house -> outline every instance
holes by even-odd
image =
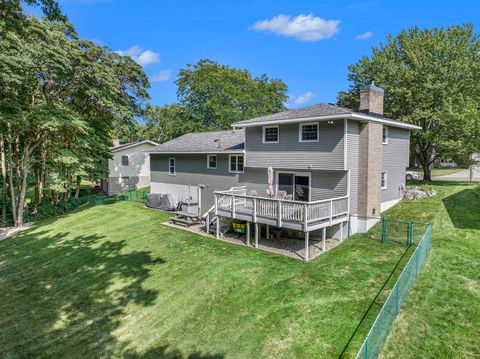
[[[150,159],[147,152],[159,144],[151,141],[147,140],[143,141],[123,144],[119,144],[118,141],[114,141],[114,146],[109,149],[113,157],[108,161],[108,167],[109,173],[105,191],[110,195],[120,192],[148,186],[150,185]]]
[[[257,226],[275,226],[304,232],[307,243],[309,232],[320,230],[326,235],[343,237],[350,226],[351,233],[367,231],[375,222],[382,212],[397,203],[403,196],[405,185],[405,175],[409,159],[409,143],[410,131],[422,128],[410,124],[385,118],[383,114],[383,90],[373,85],[361,87],[360,96],[360,108],[358,112],[328,104],[322,104],[296,109],[235,123],[232,131],[190,133],[152,148],[150,152],[151,164],[151,192],[156,193],[171,193],[179,200],[198,204],[199,213],[208,215],[209,221],[217,219],[217,233],[220,219],[238,219],[253,223]],[[273,172],[272,197],[267,195],[269,167]]]

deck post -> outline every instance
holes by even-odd
[[[266,239],[269,239],[270,237],[270,228],[268,224],[266,226]]]
[[[233,194],[231,197],[231,210],[232,218],[235,219],[235,197]]]
[[[340,225],[340,242],[344,241],[343,240],[343,228],[344,222],[341,222]]]
[[[325,253],[326,249],[326,228],[325,226],[322,230],[322,253]]]
[[[258,248],[259,233],[260,227],[256,221],[255,223],[255,248]]]
[[[333,207],[333,200],[330,200],[330,209],[329,213],[330,211],[329,216],[330,214],[329,218],[330,226],[332,225]]]
[[[303,212],[303,219],[304,225],[303,223],[304,231],[307,231],[308,223],[308,207],[306,203],[304,205]]]
[[[257,219],[257,200],[255,197],[253,200],[253,222],[256,223]]]
[[[277,209],[278,208],[277,212],[278,216],[278,227],[282,227],[282,204],[280,200],[278,200],[278,205]]]
[[[220,218],[221,217],[217,216],[216,225],[216,239],[219,239],[220,237]]]
[[[309,232],[306,231],[304,232],[305,236],[305,261],[309,261]]]
[[[250,229],[250,223],[251,222],[247,221],[246,228],[246,232],[247,246],[250,246],[250,234],[251,236]]]

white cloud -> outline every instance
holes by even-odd
[[[302,94],[296,95],[290,95],[289,100],[290,103],[297,106],[302,105],[312,100],[315,96],[313,92],[308,91],[308,92]]]
[[[355,37],[356,40],[365,40],[370,38],[374,35],[373,34],[371,31],[367,31],[367,32],[360,34]]]
[[[151,77],[151,82],[157,82],[166,81],[170,79],[171,77],[171,70],[162,70],[164,71],[160,71],[160,73]]]
[[[330,38],[339,32],[339,20],[327,20],[317,17],[312,14],[306,15],[302,14],[295,17],[288,15],[278,15],[269,20],[258,21],[250,27],[251,29],[257,31],[264,31],[295,38],[302,41],[316,41]]]
[[[149,50],[142,51],[144,50],[138,46],[134,46],[126,50],[120,50],[116,52],[123,56],[129,56],[140,65],[143,66],[160,62],[160,58],[159,54]]]

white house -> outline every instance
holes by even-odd
[[[148,186],[150,185],[150,160],[148,152],[150,150],[158,144],[152,141],[146,140],[145,141],[123,144],[117,144],[110,148],[113,157],[108,161],[109,173],[106,191],[111,195],[120,192]]]

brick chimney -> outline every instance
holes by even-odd
[[[374,116],[382,117],[384,113],[384,90],[374,85],[373,81],[371,85],[365,85],[360,87],[360,105],[359,112]]]
[[[360,124],[359,153],[359,179],[358,212],[361,217],[378,217],[381,213],[381,182],[382,160],[383,155],[382,140],[383,125],[378,123],[369,121]],[[372,116],[383,117],[383,110],[384,90],[377,87],[372,83],[371,85],[362,86],[360,89],[360,112]]]

